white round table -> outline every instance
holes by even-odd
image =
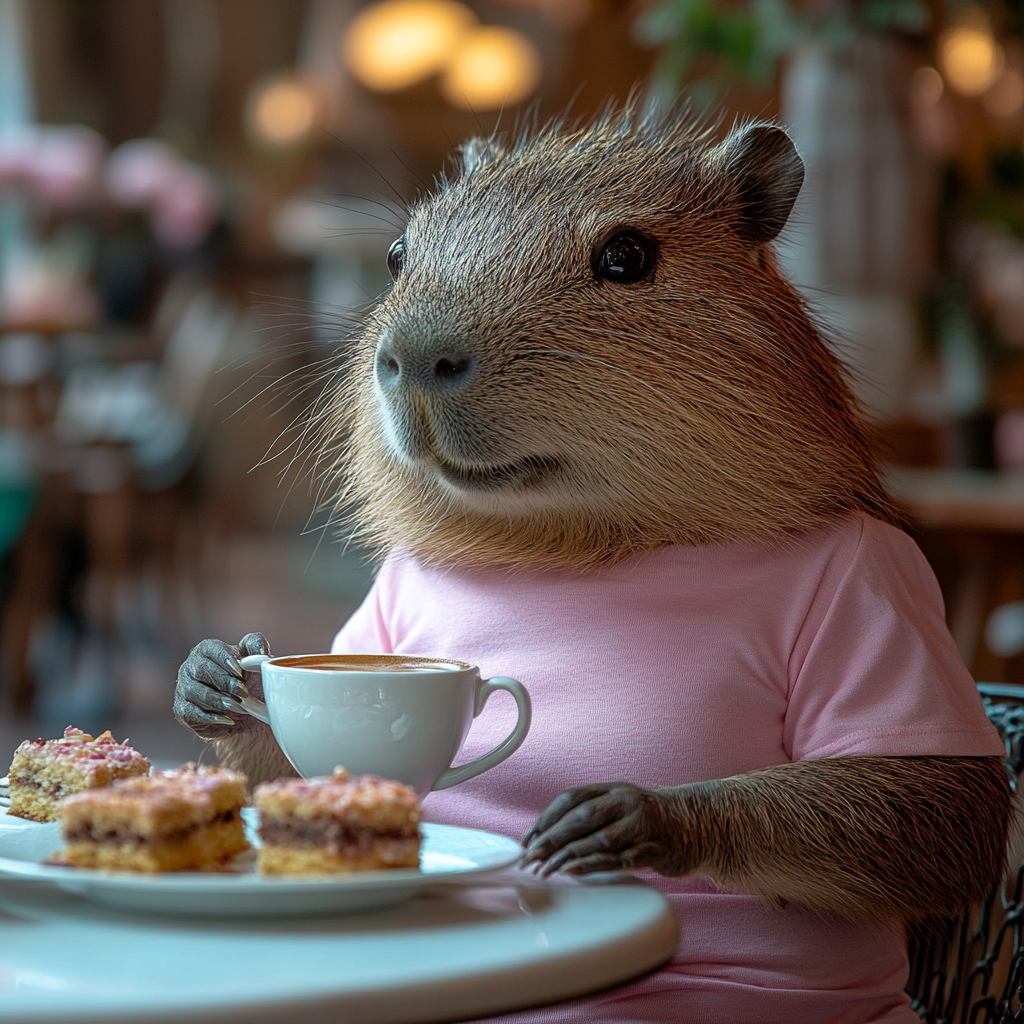
[[[664,897],[640,883],[512,887],[500,880],[486,887],[434,886],[397,909],[368,914],[291,920],[219,921],[138,916],[105,909],[38,883],[0,879],[0,1019],[7,1024],[94,1022],[132,1024],[271,1022],[366,1024],[465,1020],[566,999],[624,982],[665,963],[676,947],[677,923]]]

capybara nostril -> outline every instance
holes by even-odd
[[[382,384],[396,382],[401,373],[401,365],[394,353],[382,345],[378,349],[376,359],[376,371],[378,379]]]
[[[467,376],[475,361],[471,357],[459,354],[450,354],[441,357],[433,364],[433,376],[440,381],[454,381]]]

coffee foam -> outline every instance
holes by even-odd
[[[291,656],[273,659],[272,664],[283,667],[315,670],[373,672],[417,672],[462,671],[472,668],[469,664],[453,660],[395,655],[346,655],[309,655]]]

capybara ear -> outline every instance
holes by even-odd
[[[461,157],[464,174],[469,174],[478,168],[501,157],[505,152],[505,147],[494,138],[488,138],[474,137],[458,147]]]
[[[734,130],[723,143],[710,152],[717,170],[733,181],[736,189],[734,196],[739,206],[738,229],[743,237],[758,246],[772,241],[783,228],[790,214],[804,180],[804,165],[792,141],[783,129],[773,125],[753,124]]]

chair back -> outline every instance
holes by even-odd
[[[910,970],[907,988],[913,1007],[926,1024],[1013,1024],[1024,1021],[1024,1005],[1021,990],[1024,979],[1024,815],[1016,783],[1024,768],[1024,685],[979,683],[978,687],[990,719],[999,731],[1007,752],[1007,764],[1015,794],[1015,812],[1006,877],[991,890],[980,909],[952,921],[927,923],[913,930],[909,943]]]

